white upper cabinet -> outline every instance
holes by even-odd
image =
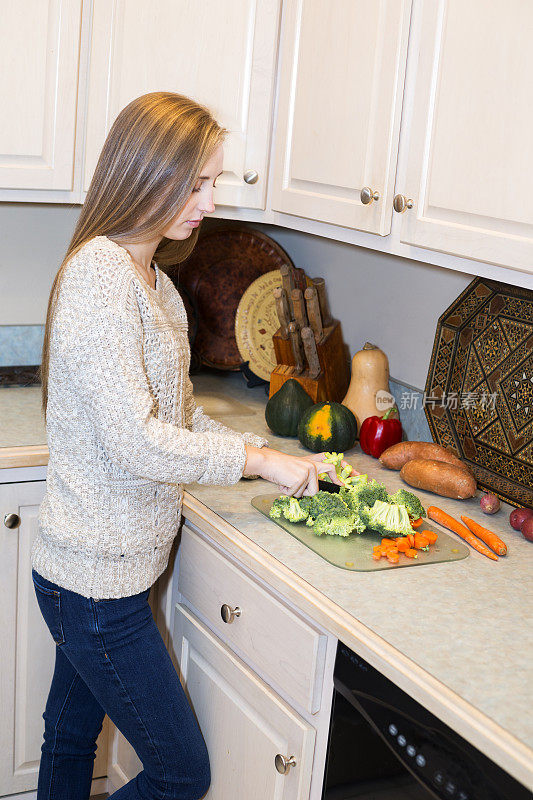
[[[81,0],[24,0],[24,3],[6,2],[1,3],[0,46],[0,94],[2,106],[0,132],[0,190],[42,190],[71,191],[74,187],[74,166],[78,75],[80,44]],[[0,199],[9,199],[5,192],[1,192]]]
[[[216,204],[254,208],[265,208],[267,166],[280,0],[203,0],[197,3],[190,0],[160,0],[156,3],[134,0],[94,0],[89,75],[88,111],[83,189],[87,191],[104,140],[119,111],[134,98],[151,91],[172,91],[189,96],[208,106],[216,118],[229,132],[225,145],[224,174],[217,180]],[[253,170],[259,175],[255,182],[247,183],[243,175]]]
[[[527,0],[433,0],[420,5],[421,14],[413,28],[413,45],[419,50],[405,183],[398,183],[397,191],[413,201],[413,208],[403,213],[400,233],[402,242],[511,268],[533,272],[533,150],[531,139],[533,124],[533,3]]]
[[[276,126],[272,200],[273,210],[384,235],[390,231],[392,210],[391,199],[394,186],[411,4],[409,0],[291,0],[285,0],[284,5],[278,113]]]

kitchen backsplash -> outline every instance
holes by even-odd
[[[0,326],[0,372],[14,376],[14,372],[4,368],[29,365],[34,366],[40,364],[44,330],[44,325],[22,325],[20,326]],[[432,441],[431,435],[423,407],[423,391],[391,378],[390,383],[391,392],[394,396],[399,409],[402,424],[407,439],[422,441]],[[24,371],[19,371],[16,377],[10,379],[16,382],[26,383],[28,377]]]

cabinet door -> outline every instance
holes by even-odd
[[[531,147],[533,75],[533,3],[522,0],[439,0],[416,5],[416,30],[419,53],[405,185],[397,187],[398,191],[413,200],[414,206],[402,215],[401,238],[405,243],[526,271],[533,271],[533,160]]]
[[[2,123],[0,127],[0,188],[8,189],[73,190],[76,112],[80,40],[81,0],[25,0],[23,4],[14,2],[2,3],[2,23],[0,27],[0,94],[2,98]]]
[[[0,707],[2,711],[2,725],[0,729],[0,795],[36,790],[44,727],[43,714],[53,673],[56,647],[42,618],[36,599],[31,576],[30,552],[37,530],[37,513],[45,491],[45,481],[0,485],[0,562],[2,570],[2,579],[0,583],[0,629],[2,657],[0,661]],[[107,756],[107,727],[105,723],[99,738],[93,777],[105,776]],[[20,526],[10,529],[4,525],[5,515],[14,513],[20,517]]]
[[[407,46],[411,0],[299,0],[288,0],[284,5],[278,119],[276,123],[272,202],[274,210],[383,235],[390,231],[392,210],[391,197],[394,185]],[[361,192],[364,186],[379,194],[378,200],[363,205]]]
[[[315,729],[302,719],[185,608],[177,604],[173,634],[173,648],[180,666],[182,678],[205,739],[210,758],[212,778],[211,788],[205,797],[210,800],[246,800],[253,797],[275,798],[279,800],[306,800],[309,796],[315,736]],[[296,763],[285,776],[276,770],[275,759],[277,754],[294,757]]]
[[[204,0],[200,3],[187,0],[159,0],[155,4],[137,0],[93,0],[94,6],[90,70],[84,189],[87,190],[104,140],[118,112],[134,98],[148,92],[165,90],[187,95],[208,106],[216,118],[229,132],[225,145],[224,173],[217,181],[215,202],[223,205],[265,208],[267,153],[269,141],[279,9],[279,0]],[[256,183],[247,185],[242,176],[249,170],[254,170],[260,175]]]

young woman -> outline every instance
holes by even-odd
[[[144,770],[111,796],[116,800],[191,800],[202,797],[210,785],[209,759],[203,738],[152,616],[148,600],[151,585],[165,569],[179,524],[184,483],[236,484],[241,477],[260,475],[293,496],[316,493],[318,457],[296,458],[268,448],[267,441],[251,434],[239,434],[208,418],[194,400],[188,372],[190,358],[185,311],[178,292],[158,264],[180,262],[193,250],[202,217],[214,211],[213,188],[222,171],[224,130],[205,108],[185,97],[170,93],[152,93],[134,100],[118,116],[106,140],[68,251],[53,283],[48,308],[41,374],[49,450],[46,494],[39,512],[39,529],[32,551],[32,575],[39,608],[57,646],[55,669],[45,711],[45,729],[38,783],[38,800],[89,800],[96,741],[106,712],[136,750]],[[333,465],[320,466],[336,480]]]

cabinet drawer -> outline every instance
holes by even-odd
[[[203,616],[213,630],[266,680],[273,683],[310,713],[319,711],[327,637],[315,629],[305,620],[274,597],[211,546],[185,523],[181,537],[178,588],[185,601]],[[222,605],[240,609],[240,614],[230,622],[223,622]]]

